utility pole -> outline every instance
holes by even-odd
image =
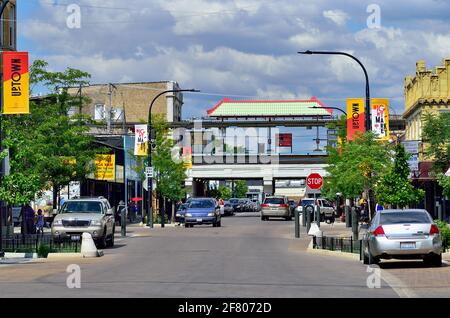
[[[111,120],[112,102],[112,85],[110,82],[108,85],[108,100],[109,98],[108,105],[106,118],[107,122],[107,131],[109,135],[111,132]]]

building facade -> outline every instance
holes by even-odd
[[[404,83],[405,109],[403,116],[406,123],[405,136],[405,141],[413,145],[412,149],[416,148],[416,153],[411,154],[417,158],[416,170],[412,170],[412,178],[415,185],[422,188],[426,191],[426,196],[420,207],[426,208],[435,218],[440,217],[448,220],[450,213],[450,203],[447,199],[443,197],[441,188],[436,181],[436,177],[432,170],[433,162],[424,157],[424,148],[426,145],[423,141],[422,130],[424,126],[424,115],[428,113],[438,114],[441,112],[450,112],[450,58],[444,58],[442,64],[436,67],[432,70],[427,68],[424,60],[417,61],[416,66],[416,74],[413,76],[406,76]]]
[[[16,32],[17,28],[16,19],[16,0],[10,0],[7,4],[3,13],[1,22],[0,23],[0,45],[2,51],[16,51],[17,47],[17,40],[16,42],[17,37]],[[0,8],[3,4],[4,0],[0,1]]]
[[[80,113],[88,116],[98,122],[103,122],[106,126],[110,117],[111,127],[122,127],[123,123],[129,125],[147,122],[149,106],[154,97],[161,92],[165,90],[170,90],[179,89],[178,83],[173,81],[163,81],[159,82],[119,83],[95,84],[87,86],[70,88],[69,93],[73,95],[80,95],[87,97],[88,103],[84,104],[80,107],[76,106],[69,111],[72,114]],[[183,97],[182,93],[170,93],[157,99],[153,105],[152,114],[163,114],[168,122],[176,122],[181,120]]]

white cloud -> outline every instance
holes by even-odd
[[[341,10],[327,10],[322,12],[324,17],[329,19],[339,26],[342,26],[346,24],[347,20],[351,19],[350,18],[348,14]]]

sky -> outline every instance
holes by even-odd
[[[403,83],[405,75],[414,75],[416,60],[425,59],[429,69],[441,64],[444,57],[450,57],[450,2],[439,0],[380,1],[270,0],[127,0],[18,0],[18,51],[29,51],[32,60],[37,58],[47,60],[51,70],[62,70],[69,66],[89,72],[92,76],[92,83],[153,81],[170,80],[177,81],[182,88],[194,88],[202,90],[201,94],[185,94],[183,114],[185,118],[206,116],[206,111],[225,97],[240,99],[303,99],[315,96],[328,106],[345,108],[345,99],[351,97],[364,97],[365,85],[363,71],[355,62],[344,56],[300,55],[297,51],[312,50],[342,51],[352,54],[361,60],[368,72],[372,97],[389,98],[392,113],[401,114],[404,108]],[[67,12],[74,5],[80,10],[79,28],[74,28],[73,11]]]

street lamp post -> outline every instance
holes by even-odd
[[[320,109],[325,108],[338,110],[341,111],[347,118],[347,112],[346,112],[343,110],[337,107],[333,107],[325,106],[327,107],[315,106],[311,106],[307,108],[317,109]]]
[[[152,163],[151,158],[151,131],[152,127],[151,118],[151,113],[154,102],[161,96],[167,93],[188,92],[199,92],[199,90],[191,89],[173,89],[171,90],[167,90],[163,91],[155,96],[150,104],[149,108],[148,117],[148,125],[147,129],[148,141],[147,153],[148,157],[148,167],[151,167]],[[153,178],[147,177],[148,193],[148,198],[147,221],[147,226],[153,228],[152,196],[153,188]],[[164,215],[162,215],[161,222],[161,226],[164,227]]]
[[[0,201],[0,257],[4,257],[3,244],[3,203],[4,202]],[[1,99],[0,101],[0,151],[2,151],[2,126],[1,128],[3,112],[3,105],[1,105]],[[6,7],[6,6],[9,2],[9,0],[5,0],[2,4],[2,5],[0,9],[0,23],[3,23],[2,19],[3,13]],[[0,167],[2,169],[0,177],[0,183],[4,172],[4,164],[2,163]],[[2,73],[1,80],[3,80],[3,75]],[[3,161],[4,163],[4,158]]]
[[[371,114],[370,99],[370,92],[368,75],[366,70],[363,64],[354,56],[350,54],[344,52],[324,51],[314,51],[306,50],[308,51],[298,52],[300,54],[312,55],[313,54],[336,55],[343,55],[349,57],[357,62],[361,67],[364,73],[366,82],[366,89],[365,96],[366,94],[365,115],[365,130],[370,132],[371,128],[371,119],[370,112]]]

